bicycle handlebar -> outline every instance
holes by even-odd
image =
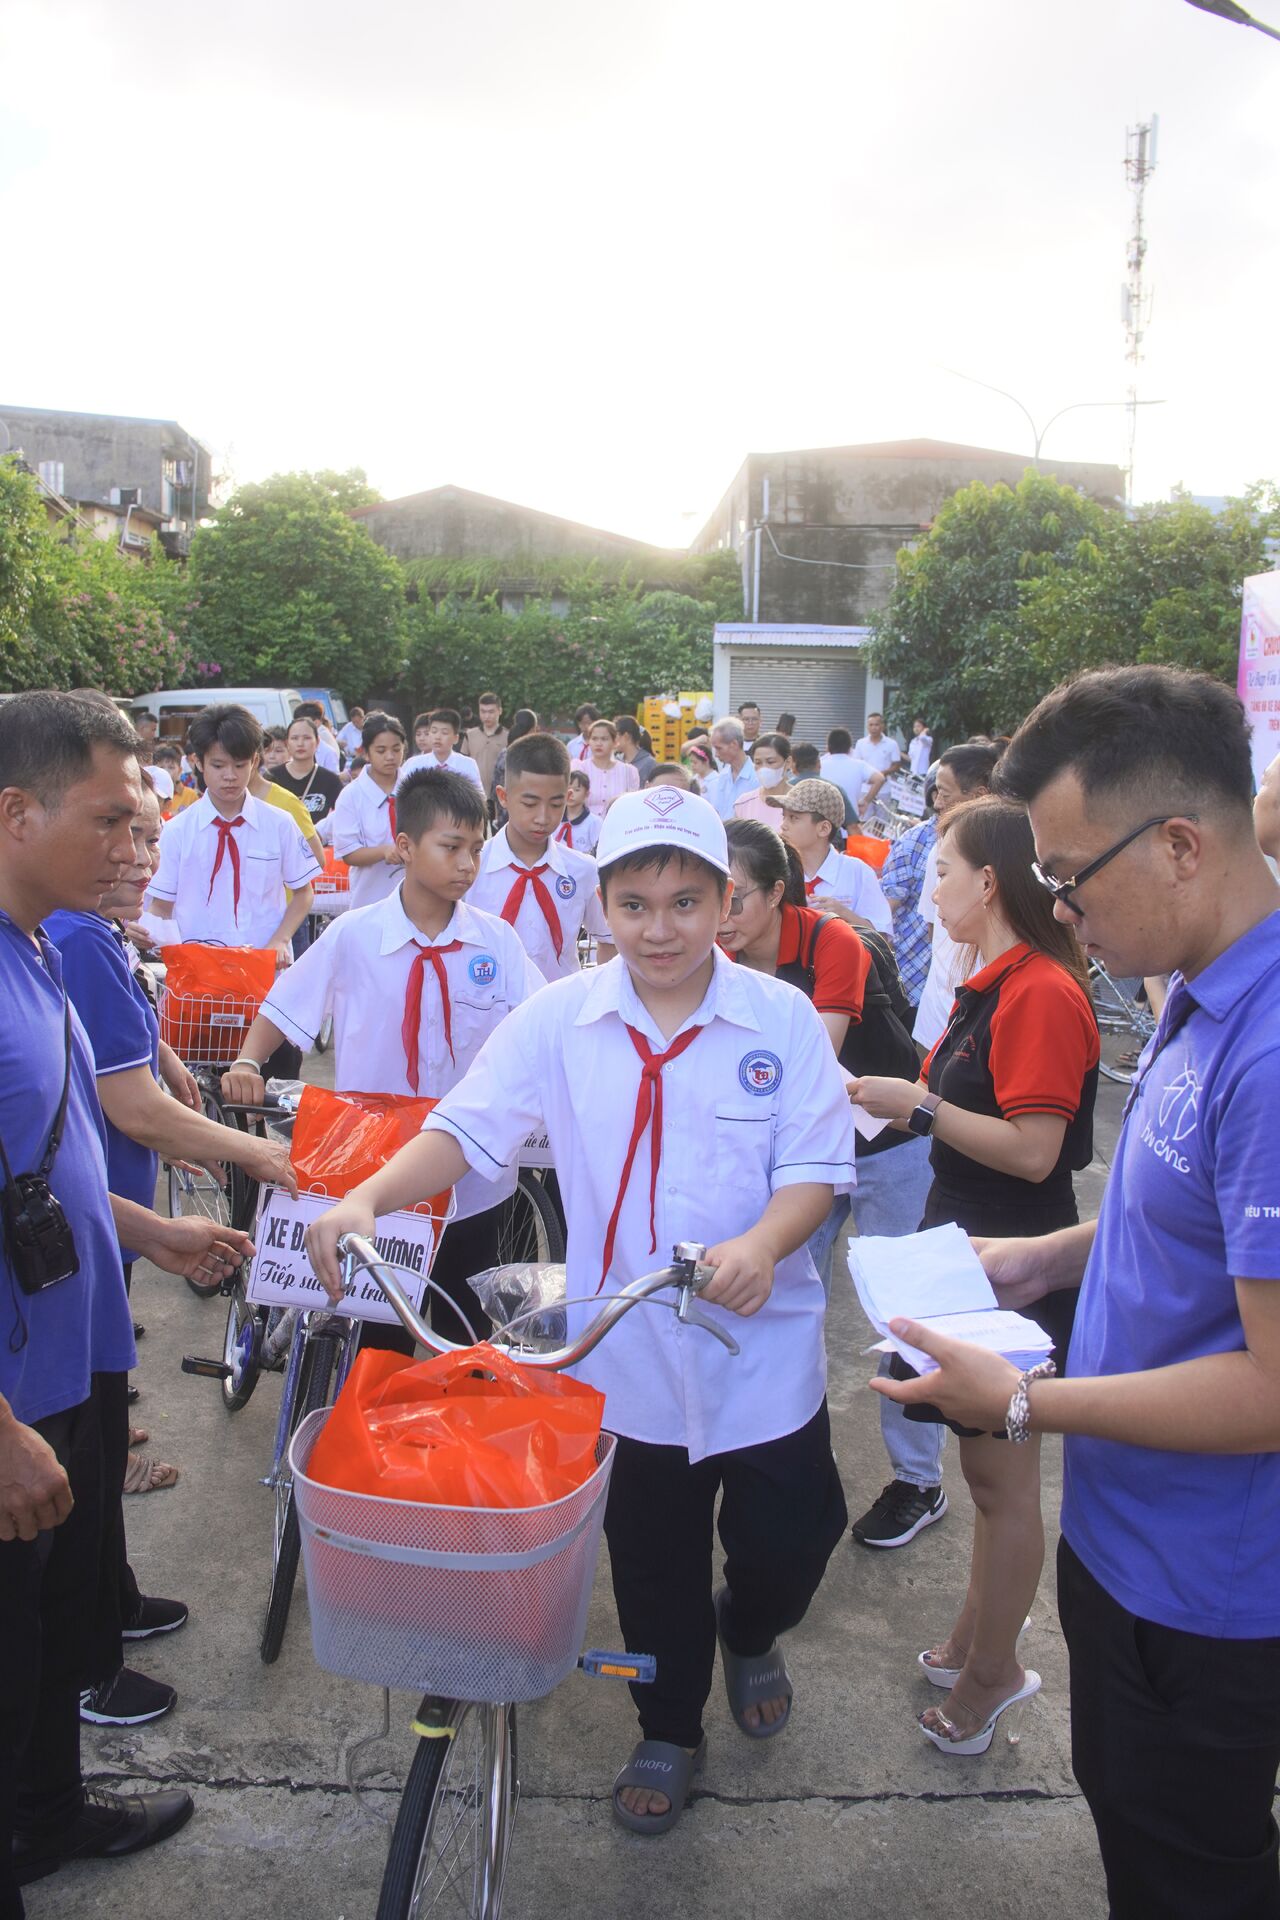
[[[741,1350],[730,1332],[697,1306],[694,1296],[710,1275],[700,1266],[706,1248],[682,1241],[673,1250],[672,1265],[635,1280],[605,1301],[600,1311],[574,1342],[543,1354],[521,1354],[521,1364],[558,1371],[572,1366],[590,1354],[616,1323],[634,1307],[670,1286],[679,1289],[678,1301],[657,1303],[671,1308],[684,1323],[699,1326],[719,1340],[733,1356]],[[337,1244],[348,1278],[358,1269],[372,1274],[410,1335],[436,1355],[467,1350],[431,1331],[413,1306],[393,1269],[382,1261],[375,1248],[363,1235],[345,1234]],[[494,1344],[502,1344],[503,1329],[495,1329]]]

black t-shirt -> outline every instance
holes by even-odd
[[[301,801],[314,823],[326,817],[333,809],[343,789],[343,783],[337,774],[316,764],[310,776],[300,779],[289,774],[287,766],[283,765],[270,772],[269,777]]]

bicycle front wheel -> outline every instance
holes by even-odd
[[[439,1910],[471,1920],[498,1920],[506,1865],[519,1795],[515,1707],[454,1702],[446,1734],[420,1740],[403,1793],[381,1889],[376,1920],[414,1920]]]
[[[300,1555],[300,1527],[293,1495],[292,1477],[286,1472],[286,1477],[275,1489],[276,1506],[272,1580],[260,1643],[260,1657],[264,1664],[273,1664],[278,1657],[289,1617]],[[311,1339],[303,1358],[295,1405],[289,1428],[291,1436],[307,1415],[327,1404],[335,1357],[335,1346],[332,1338],[320,1336]]]
[[[520,1172],[517,1187],[501,1207],[497,1240],[497,1265],[532,1263],[557,1264],[565,1259],[565,1237],[561,1217],[553,1197],[536,1174],[526,1169]]]

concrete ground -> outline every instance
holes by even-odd
[[[950,1514],[906,1549],[875,1554],[848,1542],[837,1551],[810,1615],[785,1646],[797,1697],[789,1730],[777,1742],[749,1742],[731,1724],[719,1679],[708,1709],[709,1754],[689,1811],[669,1837],[647,1841],[620,1831],[610,1816],[609,1783],[636,1735],[626,1689],[577,1676],[520,1716],[521,1802],[504,1910],[517,1920],[560,1920],[567,1913],[645,1920],[781,1915],[788,1920],[824,1920],[835,1907],[896,1920],[940,1920],[957,1912],[1080,1920],[1107,1910],[1091,1822],[1070,1774],[1066,1661],[1052,1593],[1061,1446],[1044,1443],[1048,1559],[1023,1657],[1045,1680],[1016,1748],[1002,1741],[981,1759],[946,1758],[922,1738],[914,1716],[939,1695],[916,1672],[916,1653],[946,1631],[966,1587],[972,1512],[952,1446],[946,1460]],[[147,1329],[136,1377],[144,1391],[135,1416],[151,1429],[150,1451],[183,1467],[176,1489],[126,1502],[131,1554],[145,1590],[189,1600],[192,1620],[181,1634],[134,1647],[130,1663],[178,1687],[178,1710],[148,1729],[84,1731],[85,1772],[127,1788],[180,1782],[195,1794],[196,1815],[177,1838],[132,1860],[68,1868],[28,1891],[31,1920],[76,1920],[127,1913],[131,1920],[234,1920],[264,1912],[283,1920],[368,1920],[376,1908],[388,1828],[363,1816],[344,1785],[343,1748],[379,1722],[380,1695],[315,1667],[301,1576],[283,1653],[275,1667],[262,1667],[256,1647],[268,1583],[272,1497],[257,1481],[270,1464],[280,1382],[269,1377],[238,1416],[225,1414],[216,1383],[180,1374],[183,1352],[220,1353],[225,1309],[144,1265],[135,1272],[134,1304]],[[848,1285],[838,1286],[828,1324],[833,1431],[851,1513],[861,1512],[888,1478],[864,1348],[871,1337]],[[414,1742],[408,1728],[418,1696],[392,1695],[392,1738],[364,1757],[372,1811],[390,1820]],[[1098,1161],[1080,1180],[1082,1211],[1096,1212],[1119,1121],[1119,1092],[1104,1084],[1099,1096]],[[606,1552],[602,1549],[587,1643],[617,1644]]]

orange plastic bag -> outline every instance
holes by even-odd
[[[599,1391],[564,1375],[520,1366],[493,1346],[483,1345],[416,1363],[398,1354],[369,1349],[360,1353],[309,1460],[308,1477],[339,1490],[434,1505],[504,1509],[546,1504],[582,1486],[594,1471],[605,1398]]]
[[[318,876],[313,883],[314,891],[327,893],[348,892],[350,888],[350,869],[347,863],[336,855],[331,846],[324,850],[324,865],[322,874]]]
[[[291,1142],[290,1158],[301,1190],[338,1200],[378,1171],[400,1148],[415,1138],[437,1102],[434,1098],[351,1092],[337,1093],[308,1084],[300,1097]],[[409,1210],[443,1217],[448,1205],[447,1192]]]
[[[234,1059],[242,1047],[246,1033],[275,980],[278,959],[273,951],[241,947],[219,947],[195,943],[178,943],[162,950],[166,968],[165,990],[161,1008],[161,1036],[188,1064],[226,1064]]]
[[[882,870],[890,850],[890,842],[875,836],[850,833],[846,836],[845,850],[849,855],[861,859],[868,864],[878,873]]]

